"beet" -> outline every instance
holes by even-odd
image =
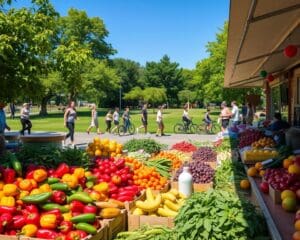
[[[217,159],[217,153],[210,147],[199,147],[198,150],[193,153],[192,158],[193,160],[205,162],[215,162]]]

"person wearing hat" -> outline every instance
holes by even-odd
[[[10,127],[7,125],[6,121],[6,117],[4,109],[6,105],[5,103],[0,103],[0,134],[4,134],[5,130],[6,129],[10,131]]]
[[[27,130],[29,135],[31,132],[32,124],[29,118],[30,112],[30,108],[28,103],[24,103],[22,108],[21,111],[20,115],[20,119],[22,126],[22,130],[20,132],[23,136],[26,130]]]
[[[227,108],[227,104],[226,101],[223,101],[221,105],[221,110],[222,108],[220,116],[221,120],[221,127],[223,133],[227,128],[229,124],[230,119],[232,115],[232,114],[228,107]]]

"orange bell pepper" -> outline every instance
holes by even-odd
[[[4,191],[5,196],[14,196],[18,194],[18,189],[16,185],[14,184],[5,184],[3,188],[3,193]]]
[[[21,180],[18,185],[21,190],[30,191],[32,190],[33,186],[33,185],[30,179],[23,179],[25,180]]]
[[[41,216],[40,220],[40,224],[42,228],[51,229],[55,229],[57,226],[57,218],[55,214],[45,214]]]
[[[0,190],[3,190],[4,185],[5,185],[3,181],[0,181]]]
[[[74,175],[68,174],[64,174],[62,178],[62,182],[66,183],[70,188],[74,188],[78,186],[78,178]]]
[[[1,199],[1,198],[5,196],[3,191],[0,191],[0,201]]]
[[[33,189],[30,193],[30,195],[38,194],[42,193],[41,190],[36,188],[37,189]]]
[[[36,234],[38,229],[36,225],[32,224],[26,224],[26,225],[22,227],[21,234],[26,236],[29,237],[35,237]]]
[[[78,179],[82,179],[81,178],[85,177],[85,172],[84,168],[75,168],[73,175],[75,175]]]
[[[34,171],[33,175],[33,179],[37,182],[42,182],[47,179],[47,172],[43,169],[38,169]]]
[[[15,198],[11,196],[3,196],[0,201],[0,205],[2,206],[13,207],[15,206]]]

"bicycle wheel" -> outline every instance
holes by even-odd
[[[198,125],[197,128],[196,133],[199,134],[205,134],[206,133],[205,126],[201,125]]]
[[[124,125],[120,125],[118,128],[118,132],[119,136],[124,136],[126,132],[125,130],[126,130]]]
[[[191,132],[193,134],[197,132],[198,126],[196,124],[191,124],[189,127],[190,134]]]
[[[215,134],[221,131],[220,126],[215,124],[213,124],[211,130],[211,134]]]
[[[178,123],[177,125],[176,123],[173,129],[174,133],[183,133],[184,131],[184,126],[182,124]]]
[[[128,130],[129,134],[133,135],[135,132],[135,126],[132,124],[130,124],[128,128]]]

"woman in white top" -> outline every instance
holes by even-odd
[[[87,130],[88,135],[89,134],[91,129],[94,127],[96,127],[97,133],[97,134],[101,134],[101,133],[99,129],[98,116],[96,108],[96,104],[92,104],[91,107],[91,123]]]
[[[166,135],[164,133],[164,126],[162,112],[163,108],[164,107],[160,106],[159,105],[156,119],[157,125],[158,123],[158,128],[156,134],[156,136],[162,136]]]
[[[113,119],[114,125],[115,125],[111,131],[113,134],[114,132],[118,127],[119,125],[119,109],[120,108],[116,107],[114,112],[113,115]]]
[[[22,108],[21,111],[20,115],[20,119],[22,126],[22,130],[20,132],[23,136],[25,132],[25,130],[27,130],[29,135],[31,132],[32,124],[29,118],[30,112],[30,107],[28,103],[24,103]]]

